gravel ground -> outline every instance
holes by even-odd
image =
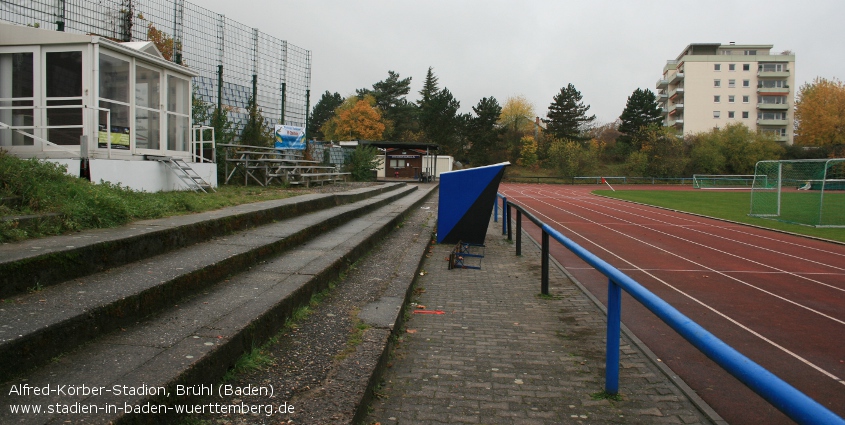
[[[406,219],[403,225],[394,230],[370,253],[351,267],[344,278],[316,304],[312,302],[308,315],[280,334],[276,341],[261,351],[270,359],[271,365],[238,376],[228,383],[240,387],[248,385],[259,386],[272,385],[277,392],[272,400],[264,396],[233,397],[228,399],[215,399],[214,403],[229,404],[244,403],[254,405],[272,403],[277,406],[286,403],[295,407],[293,414],[268,417],[263,415],[245,416],[203,415],[190,418],[186,423],[225,424],[349,424],[363,395],[363,390],[373,371],[373,362],[381,353],[389,330],[370,328],[363,332],[359,327],[358,311],[365,305],[378,299],[394,279],[412,280],[414,271],[398,266],[406,256],[416,256],[417,264],[423,252],[410,252],[413,245],[407,241],[432,237],[435,207],[427,209],[416,208]],[[319,191],[336,191],[343,185],[328,185],[312,189]],[[353,183],[344,190],[361,187]]]

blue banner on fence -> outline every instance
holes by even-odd
[[[303,127],[290,126],[286,125],[275,125],[275,148],[280,149],[292,149],[305,150],[305,128]]]

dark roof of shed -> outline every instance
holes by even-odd
[[[431,143],[408,142],[386,141],[379,141],[357,140],[360,145],[367,145],[385,149],[390,148],[418,149],[425,150],[427,149],[436,151],[439,150],[439,145]]]

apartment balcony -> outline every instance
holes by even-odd
[[[784,103],[780,104],[770,103],[758,103],[757,108],[761,110],[787,110],[789,109],[789,105]]]
[[[757,119],[757,125],[760,126],[787,126],[788,124],[788,120],[784,119]]]
[[[684,104],[681,102],[682,103],[678,103],[672,104],[669,108],[669,113],[671,114],[678,113],[682,112],[684,108]]]
[[[661,106],[663,107],[660,107],[661,114],[664,116],[668,114],[668,110],[665,106]]]
[[[670,92],[669,95],[669,100],[673,100],[684,95],[684,88],[682,87],[678,87]]]
[[[665,92],[657,93],[656,95],[656,99],[658,103],[665,102],[668,98],[668,94],[664,91]]]
[[[781,71],[758,71],[757,76],[762,79],[769,78],[788,78],[790,74],[790,70],[785,70]]]
[[[790,93],[790,89],[788,85],[781,87],[764,87],[760,84],[758,84],[757,91],[760,94],[780,94],[787,95]]]
[[[676,84],[684,79],[685,76],[683,72],[677,72],[670,78],[669,83],[670,84]]]
[[[670,122],[670,126],[672,126],[676,128],[681,129],[683,128],[684,121],[683,118],[680,118]]]
[[[665,79],[659,79],[656,84],[656,88],[659,90],[660,89],[665,89],[668,87],[669,81]]]

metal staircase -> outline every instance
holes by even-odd
[[[182,159],[165,156],[145,155],[145,159],[161,162],[167,166],[192,190],[196,192],[201,191],[205,193],[210,191],[215,192],[217,191],[199,175],[196,172],[191,166]]]

